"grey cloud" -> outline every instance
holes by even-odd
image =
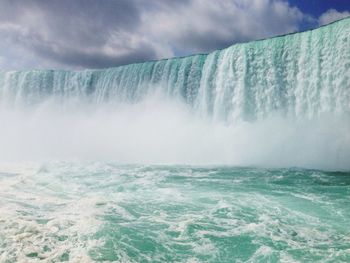
[[[104,67],[123,64],[153,58],[155,53],[150,45],[141,40],[132,46],[127,42],[127,38],[121,39],[115,38],[111,41],[112,36],[124,36],[135,31],[140,23],[140,14],[134,2],[129,0],[105,0],[101,1],[87,0],[72,1],[68,0],[53,0],[49,1],[43,0],[2,0],[1,5],[0,20],[0,36],[12,46],[27,49],[28,53],[34,54],[38,57],[38,61],[47,60],[63,67]],[[1,55],[6,58],[6,54]],[[121,48],[125,51],[120,52]]]
[[[176,1],[168,0],[49,0],[0,0],[0,36],[3,40],[0,44],[0,68],[99,68],[115,66],[148,60],[208,51],[226,47],[234,43],[285,33],[297,30],[304,16],[298,9],[292,7],[284,0],[180,0]]]
[[[59,63],[68,65],[79,68],[97,68],[114,67],[117,65],[122,65],[139,62],[140,61],[145,61],[153,59],[155,56],[155,52],[151,47],[146,45],[139,48],[135,50],[130,50],[127,54],[115,55],[111,54],[111,55],[98,52],[85,52],[78,49],[66,49],[60,52],[56,52],[50,45],[35,45],[32,50],[39,56],[49,57],[52,60],[54,60]]]

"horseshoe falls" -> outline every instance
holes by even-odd
[[[0,262],[300,262],[350,262],[350,19],[346,18],[314,30],[235,45],[211,53],[135,64],[100,70],[69,71],[57,70],[0,71]]]
[[[208,54],[143,63],[102,70],[89,70],[77,72],[65,71],[38,71],[0,72],[0,97],[2,129],[0,139],[1,146],[0,158],[9,160],[66,159],[111,160],[124,163],[221,164],[250,166],[297,167],[338,170],[350,168],[349,114],[350,110],[350,61],[349,18],[315,30],[232,46],[226,49]]]

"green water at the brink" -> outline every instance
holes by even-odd
[[[350,172],[329,172],[314,170],[217,167],[119,165],[111,163],[49,163],[44,165],[30,164],[2,165],[0,171],[0,262],[36,262],[42,260],[49,262],[69,261],[74,262],[268,262],[350,262]]]

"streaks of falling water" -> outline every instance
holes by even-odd
[[[192,107],[200,115],[211,116],[215,119],[228,121],[261,119],[278,110],[288,116],[314,118],[324,113],[331,114],[346,114],[350,112],[350,19],[345,19],[332,24],[310,31],[232,46],[226,49],[208,54],[135,64],[103,70],[89,70],[77,72],[45,70],[0,72],[0,106],[23,107],[37,104],[49,98],[56,100],[63,104],[71,100],[84,100],[94,104],[109,102],[135,102],[140,100],[146,95],[159,90],[168,96],[182,99]]]

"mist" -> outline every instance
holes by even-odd
[[[185,104],[177,100],[155,95],[145,99],[138,103],[113,105],[109,104],[94,106],[79,103],[63,108],[50,100],[30,108],[1,108],[0,113],[0,160],[4,162],[21,161],[111,161],[119,163],[142,164],[174,164],[207,165],[258,166],[267,167],[299,167],[332,170],[350,169],[350,122],[348,117],[320,117],[316,119],[289,119],[274,113],[267,118],[252,122],[242,121],[230,124],[213,120],[209,117],[199,117]]]

